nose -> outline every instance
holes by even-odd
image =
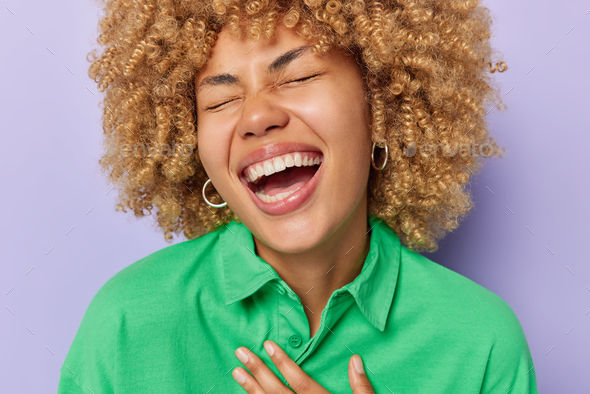
[[[246,99],[242,106],[242,113],[237,126],[237,131],[242,138],[246,138],[249,136],[264,136],[272,129],[285,127],[289,121],[289,114],[270,97],[263,94],[257,94],[257,95]]]

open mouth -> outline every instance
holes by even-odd
[[[248,166],[242,171],[242,175],[245,179],[249,188],[261,200],[268,203],[282,200],[294,193],[310,181],[318,170],[323,161],[323,156],[321,152],[290,152],[292,153],[282,155]]]

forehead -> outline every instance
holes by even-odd
[[[279,23],[275,28],[274,36],[270,39],[263,34],[257,41],[252,40],[245,36],[238,38],[231,35],[227,28],[222,29],[214,45],[210,56],[205,66],[201,69],[196,78],[197,84],[209,74],[220,73],[229,73],[232,69],[240,68],[247,65],[253,66],[258,63],[268,65],[278,56],[290,50],[313,42],[305,39],[297,34],[294,28],[288,28]]]

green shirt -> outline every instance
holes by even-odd
[[[269,339],[279,344],[306,373],[332,393],[349,393],[348,362],[353,353],[361,355],[369,378],[377,394],[436,393],[537,393],[535,371],[527,342],[520,323],[509,305],[498,296],[467,278],[407,249],[383,221],[370,216],[372,231],[369,251],[360,274],[352,282],[333,292],[321,316],[321,327],[311,339],[307,317],[299,298],[269,264],[256,255],[253,235],[245,225],[234,222],[202,237],[166,247],[124,268],[105,283],[91,301],[62,367],[58,394],[157,393],[245,393],[230,372],[241,365],[233,352],[244,345],[261,358],[286,385],[285,380],[263,349],[263,341]]]

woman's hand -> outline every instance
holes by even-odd
[[[293,391],[284,385],[280,380],[265,364],[260,358],[246,348],[240,346],[235,353],[236,357],[248,368],[252,375],[239,366],[233,370],[232,375],[248,394],[284,393],[293,393]],[[268,340],[263,343],[266,350],[275,365],[296,393],[322,394],[330,393],[309,376],[273,341]],[[366,375],[359,355],[354,355],[350,358],[348,366],[350,385],[354,394],[374,394],[374,390]]]

